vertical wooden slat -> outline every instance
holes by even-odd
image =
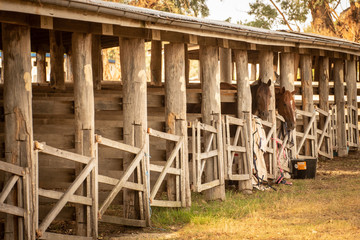
[[[33,146],[32,102],[31,70],[30,47],[30,27],[2,23],[2,30],[3,57],[4,63],[4,96],[5,134],[5,158],[7,162],[24,167],[32,167],[34,163]],[[9,215],[7,215],[5,225],[5,240],[10,239],[18,239],[17,229],[17,217]],[[34,196],[29,196],[27,204],[31,205],[30,213],[30,217],[33,218],[35,214],[34,201]],[[13,191],[8,198],[7,204],[16,204],[16,191]],[[35,229],[29,229],[31,238],[35,238]],[[10,178],[9,173],[6,178]],[[35,193],[32,190],[31,194]]]

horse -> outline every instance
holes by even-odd
[[[294,97],[295,91],[291,92],[287,90],[286,91],[284,87],[275,87],[276,109],[277,107],[278,112],[285,120],[288,130],[293,130],[295,127],[296,123],[295,102]]]
[[[263,120],[267,120],[269,114],[269,110],[268,110],[270,102],[271,95],[270,88],[271,84],[271,80],[269,79],[268,83],[264,83],[260,80],[251,85],[252,103],[252,114],[256,115]],[[296,121],[295,106],[295,102],[294,97],[295,91],[291,92],[287,90],[283,87],[277,87],[276,85],[275,90],[276,108],[278,109],[278,113],[283,116],[287,125],[287,130],[294,130]]]
[[[267,83],[262,82],[260,78],[259,80],[251,85],[252,105],[252,114],[256,115],[262,119],[262,120],[266,120],[268,118],[269,114],[269,109],[268,109],[270,102],[271,94],[270,90],[271,82],[270,78]]]

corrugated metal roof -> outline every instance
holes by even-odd
[[[34,2],[46,3],[64,6],[68,8],[80,8],[88,10],[88,11],[101,12],[105,9],[107,14],[133,19],[165,24],[184,26],[197,29],[204,29],[211,30],[215,32],[221,32],[228,31],[235,34],[253,36],[263,39],[271,39],[284,40],[292,42],[305,42],[309,44],[320,45],[349,48],[359,50],[360,48],[360,44],[343,39],[319,35],[313,34],[295,32],[285,31],[277,31],[258,28],[236,24],[229,23],[229,22],[200,18],[165,12],[137,7],[119,3],[96,0],[30,0]]]

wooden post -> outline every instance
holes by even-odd
[[[220,94],[220,78],[218,68],[218,48],[211,46],[202,46],[201,44],[199,53],[200,63],[200,77],[202,89],[202,119],[203,123],[207,124],[211,124],[213,118],[213,114],[221,113]],[[225,198],[225,185],[221,185],[214,188],[205,191],[205,198],[208,200],[222,199],[223,201]],[[215,179],[214,173],[215,165],[215,161],[207,160],[205,172],[205,181],[209,182]],[[208,137],[205,142],[209,141]]]
[[[76,152],[83,155],[93,157],[95,156],[94,129],[95,128],[94,101],[91,55],[91,34],[73,33],[72,37],[73,61],[74,94],[75,116],[75,144]],[[90,229],[92,229],[92,235],[97,237],[97,229],[92,228],[89,229],[90,219],[88,218],[87,207],[80,205],[76,207],[77,235],[89,236]],[[90,193],[88,187],[89,181],[81,185],[77,193],[86,196]],[[77,164],[76,170],[77,174],[83,169],[83,164]],[[93,205],[93,210],[97,211],[96,207]]]
[[[151,45],[151,61],[150,65],[151,71],[151,81],[154,85],[159,86],[163,85],[162,84],[162,41],[152,40]]]
[[[344,64],[342,59],[335,59],[334,66],[334,70],[335,92],[335,98],[337,121],[337,125],[336,127],[337,131],[338,152],[338,156],[342,157],[343,156],[347,156],[347,144],[346,140],[345,117],[345,111],[344,88]]]
[[[17,200],[24,203],[20,204],[24,206],[30,205],[30,209],[24,209],[27,216],[31,223],[30,229],[24,235],[26,239],[35,239],[35,224],[33,222],[38,214],[36,204],[36,192],[34,179],[31,177],[34,172],[34,168],[35,164],[33,148],[32,100],[31,69],[30,28],[26,26],[21,26],[2,23],[2,36],[4,67],[4,96],[5,134],[5,156],[6,162],[16,165],[29,168],[31,181],[28,202],[24,202],[27,196],[19,197],[23,194],[19,191],[13,190],[8,197],[7,204],[16,205]],[[18,221],[18,217],[7,214],[5,222],[5,240],[20,239],[24,229],[23,220]],[[11,175],[6,173],[7,180]]]
[[[169,133],[184,136],[185,140],[185,146],[187,146],[187,135],[186,100],[185,64],[185,57],[184,44],[176,43],[166,44],[164,48],[165,70],[165,119],[167,131]],[[170,179],[168,176],[168,195],[171,200],[175,200],[176,187],[174,175]],[[186,168],[186,189],[188,190],[186,199],[189,207],[191,201],[189,183],[189,171],[188,166],[181,166]],[[186,148],[185,161],[187,164],[187,150]],[[171,149],[174,147],[174,143],[173,145]]]
[[[51,67],[50,76],[50,83],[51,87],[58,89],[64,90],[65,88],[64,66],[64,49],[62,37],[62,32],[53,30],[49,30],[50,48],[50,63]]]
[[[232,66],[231,53],[231,49],[229,48],[224,48],[220,47],[219,50],[220,68],[220,81],[223,82],[231,84],[232,82]]]
[[[66,75],[66,82],[72,83],[74,82],[73,78],[72,61],[73,61],[72,58],[72,52],[70,51],[69,50],[66,54],[66,64],[67,68]]]
[[[248,139],[244,140],[247,141],[252,142],[251,113],[252,100],[250,92],[250,81],[248,71],[248,55],[246,50],[234,50],[236,68],[237,86],[237,117],[241,119],[245,119],[246,121],[248,131],[247,135]],[[251,176],[249,180],[241,181],[239,183],[239,189],[248,194],[252,192],[252,180]],[[243,169],[249,168],[249,169],[252,176],[252,163],[253,155],[252,144],[250,144],[250,152],[246,154],[249,159],[247,163],[243,163]],[[245,174],[245,172],[242,173]]]
[[[101,50],[102,52],[101,43],[101,36],[99,35],[92,35],[92,63],[93,73],[94,89],[99,90],[101,90],[101,83],[103,76],[103,66],[102,57]]]
[[[123,85],[123,125],[124,143],[127,144],[134,145],[137,147],[143,147],[147,129],[147,94],[146,75],[145,52],[145,45],[143,39],[132,39],[122,38],[120,41],[120,57]],[[134,191],[124,189],[124,216],[128,218],[139,219],[139,211],[138,198]],[[124,170],[128,167],[132,159],[132,155],[124,155]],[[133,124],[140,126],[138,131],[134,132]]]
[[[312,77],[312,60],[310,55],[301,55],[300,59],[301,77],[302,99],[302,106],[304,111],[311,112],[311,114],[314,110],[313,96]],[[305,146],[305,155],[310,157],[311,153],[311,148],[310,141],[306,139]],[[308,119],[304,118],[303,125],[304,129],[306,129],[308,124]]]
[[[272,83],[270,87],[271,96],[272,96],[270,100],[269,111],[270,112],[268,121],[273,123],[273,128],[274,126],[276,130],[276,123],[275,100],[275,89],[273,81],[274,74],[273,70],[273,52],[271,51],[261,51],[259,55],[260,65],[260,71],[259,78],[265,83],[267,83],[269,79],[270,81],[271,79]],[[276,135],[276,131],[275,130],[272,139],[273,139],[272,144],[274,150],[274,154],[272,154],[269,160],[270,167],[270,172],[271,172],[273,176],[269,176],[274,178],[278,168],[277,169],[276,152],[275,154],[276,148],[276,139],[275,141]]]
[[[190,82],[190,62],[188,50],[188,44],[183,45],[185,46],[184,50],[185,54],[185,80],[187,86]]]
[[[347,62],[346,80],[347,90],[347,105],[350,106],[348,110],[348,120],[351,124],[355,123],[356,129],[350,127],[349,126],[348,131],[350,131],[350,135],[349,138],[353,138],[351,140],[355,143],[357,143],[358,136],[357,121],[358,117],[358,113],[357,108],[358,110],[357,101],[357,96],[356,75],[356,64],[355,60],[351,60]],[[355,107],[355,111],[354,113],[351,107]]]
[[[280,58],[280,86],[291,92],[295,90],[294,86],[295,76],[295,66],[294,68],[295,62],[295,58],[293,53],[281,53]]]
[[[42,50],[39,50],[36,55],[36,59],[37,75],[37,82],[40,83],[46,83],[46,51]]]
[[[254,63],[249,64],[251,65],[251,69],[250,72],[251,70],[250,75],[250,81],[255,81],[256,79],[256,64]]]
[[[329,92],[329,58],[327,57],[319,57],[319,65],[318,63],[319,68],[314,70],[320,72],[316,75],[320,78],[318,80],[319,82],[319,107],[323,110],[327,112],[329,112],[329,104],[328,100]],[[323,129],[325,124],[326,119],[321,114],[319,121],[319,125],[321,129]]]

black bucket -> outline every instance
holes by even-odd
[[[291,160],[292,170],[292,178],[297,179],[311,179],[315,178],[317,165],[317,158],[311,158],[307,159],[295,159]]]

